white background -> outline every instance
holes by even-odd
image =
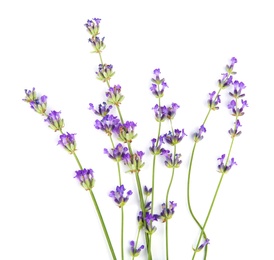
[[[26,259],[30,260],[111,259],[104,237],[88,193],[81,188],[73,177],[77,166],[73,157],[57,146],[58,134],[49,129],[41,116],[35,113],[23,102],[24,90],[35,87],[39,94],[47,94],[49,109],[61,111],[66,124],[65,131],[77,133],[78,155],[82,165],[95,171],[96,183],[94,191],[106,222],[118,258],[120,258],[119,241],[119,210],[108,196],[108,192],[116,187],[118,179],[115,164],[103,154],[103,148],[111,146],[108,138],[93,127],[95,116],[87,109],[90,102],[97,104],[103,101],[106,86],[97,80],[94,73],[99,63],[98,55],[90,54],[91,48],[84,25],[87,19],[95,17],[101,18],[101,36],[105,36],[106,48],[103,53],[104,62],[113,64],[116,72],[111,84],[121,84],[125,98],[121,108],[124,118],[137,122],[138,137],[132,144],[134,149],[146,151],[146,164],[140,175],[143,184],[150,186],[152,159],[147,150],[151,140],[157,133],[157,126],[151,109],[157,101],[151,94],[149,90],[153,70],[159,67],[169,86],[162,102],[167,105],[175,101],[181,106],[174,120],[174,128],[184,129],[188,135],[178,147],[183,159],[182,167],[176,172],[169,199],[177,202],[176,212],[170,223],[170,259],[190,259],[199,231],[187,210],[186,197],[187,172],[192,144],[190,136],[200,126],[207,112],[206,101],[209,93],[217,89],[217,81],[232,56],[237,57],[236,78],[246,84],[246,98],[250,106],[241,120],[243,134],[235,140],[232,155],[238,163],[225,177],[206,229],[210,242],[208,260],[273,259],[273,158],[273,106],[272,102],[274,45],[273,34],[274,18],[270,1],[82,1],[26,1],[0,1],[0,46],[1,126],[0,233],[0,259],[7,260]],[[228,100],[223,94],[221,109],[211,114],[207,123],[205,139],[198,145],[193,168],[191,190],[193,210],[200,222],[204,220],[220,175],[216,170],[217,158],[228,151],[230,140],[227,130],[231,127],[233,119],[226,108]],[[136,186],[132,174],[122,174],[127,189],[132,189],[136,197],[132,197],[125,208],[125,247],[128,251],[128,242],[135,239],[137,230],[135,217],[138,210]],[[171,172],[158,162],[157,166],[156,187],[157,205],[163,202]],[[155,260],[165,259],[164,234],[164,224],[157,223],[158,230],[153,236],[153,254]],[[144,259],[144,253],[137,259]],[[196,259],[202,259],[201,252]]]

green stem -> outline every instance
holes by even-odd
[[[121,207],[121,250],[122,260],[124,260],[124,209],[125,208]]]
[[[217,187],[211,204],[205,221],[202,227],[201,231],[196,247],[193,255],[192,260],[194,260],[195,256],[197,252],[197,250],[199,246],[201,239],[203,233],[207,223],[213,207],[219,190],[221,184],[224,176],[224,173],[222,173],[222,174]]]
[[[112,258],[116,260],[117,259],[113,249],[112,244],[107,231],[105,224],[103,219],[98,205],[94,195],[92,191],[93,190],[90,190],[90,194],[94,205],[98,216],[103,230],[108,244],[110,250],[112,255]]]
[[[90,194],[94,205],[98,216],[103,230],[105,235],[105,237],[107,241],[111,254],[114,260],[116,260],[117,259],[115,253],[110,239],[108,233],[102,216],[100,210],[93,192],[90,189]],[[73,154],[76,161],[80,169],[82,170],[83,168],[75,152]]]

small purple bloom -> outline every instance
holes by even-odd
[[[233,130],[232,127],[228,132],[231,136],[233,138],[240,135],[241,133],[241,131],[238,131],[238,128],[241,127],[242,127],[242,126],[239,120],[237,119],[235,123],[234,122],[235,126]]]
[[[128,149],[127,147],[123,147],[123,146],[120,142],[116,147],[109,152],[105,147],[104,152],[104,153],[108,155],[108,157],[118,162],[122,160],[122,159],[125,155],[127,153]]]
[[[104,131],[107,135],[111,136],[113,132],[117,132],[120,126],[121,126],[120,121],[116,116],[110,115],[108,114],[100,120],[96,120],[94,125],[96,129]]]
[[[52,130],[57,131],[61,131],[64,126],[64,120],[60,118],[61,111],[57,112],[57,111],[52,110],[48,115],[46,119],[44,121],[49,123],[49,126]]]
[[[235,99],[240,98],[245,96],[245,94],[242,94],[242,90],[246,88],[245,84],[242,82],[240,82],[236,80],[233,83],[234,89],[233,93],[231,92],[229,92],[229,95],[235,98]]]
[[[166,106],[159,107],[159,105],[157,104],[151,109],[153,109],[155,114],[155,118],[157,122],[164,122],[167,117],[168,113],[168,108],[167,110]]]
[[[97,110],[95,109],[93,104],[92,103],[88,104],[90,105],[89,110],[91,110],[95,113],[93,114],[104,117],[105,116],[109,113],[112,108],[112,105],[107,105],[106,101],[105,103],[104,101],[101,105],[100,103]]]
[[[76,142],[74,136],[77,134],[71,134],[67,132],[67,134],[64,134],[60,135],[60,140],[58,141],[58,145],[60,145],[70,153],[72,154],[73,153],[76,151]]]
[[[149,234],[153,234],[157,229],[153,224],[154,221],[158,221],[159,215],[155,214],[151,214],[148,212],[146,212],[145,219],[144,217],[146,224],[146,232]]]
[[[153,84],[152,85],[150,88],[150,89],[152,93],[156,98],[160,98],[164,96],[164,90],[167,86],[168,87],[167,83],[163,81],[164,82],[161,82],[162,87],[160,90],[159,85]]]
[[[156,78],[153,78],[150,80],[158,86],[162,83],[164,82],[164,78],[162,79],[160,79],[160,75],[161,73],[159,67],[157,70],[156,68],[153,72],[153,73],[155,77]]]
[[[147,197],[151,195],[152,191],[152,188],[148,189],[147,186],[144,186],[144,193]]]
[[[120,125],[119,129],[117,129],[118,138],[119,140],[124,142],[125,143],[131,143],[133,139],[138,135],[134,133],[134,130],[137,125],[137,124],[131,121],[127,121],[122,125]]]
[[[37,95],[34,87],[32,90],[29,90],[25,89],[25,93],[26,95],[24,99],[21,99],[24,101],[29,103],[33,101],[35,102],[38,101]]]
[[[180,143],[184,136],[187,136],[184,131],[184,130],[183,128],[181,132],[179,129],[175,129],[174,133],[169,132],[169,133],[164,135],[164,138],[166,142],[167,143],[173,146],[179,143]]]
[[[109,196],[113,198],[115,203],[119,206],[119,208],[123,207],[129,199],[129,195],[130,197],[133,193],[130,189],[126,194],[126,196],[124,196],[124,193],[126,189],[125,190],[124,185],[120,185],[122,186],[117,186],[115,191],[110,191]]]
[[[106,92],[107,102],[116,106],[119,106],[123,100],[124,98],[124,97],[121,93],[121,86],[119,85],[114,85],[114,87],[110,87],[108,90],[108,92]]]
[[[181,107],[177,104],[176,103],[172,103],[171,107],[168,107],[167,118],[171,120],[172,119],[175,117],[177,109]]]
[[[91,169],[84,169],[86,168],[82,169],[77,171],[75,171],[76,175],[74,178],[77,178],[79,181],[82,187],[86,190],[90,190],[94,187],[95,179],[94,181],[93,170]]]
[[[96,71],[97,79],[98,79],[104,82],[109,81],[111,78],[115,73],[112,69],[113,69],[113,65],[109,64],[99,64],[98,69],[97,73]]]
[[[133,154],[125,153],[122,157],[122,159],[125,165],[126,165],[130,168],[129,169],[128,171],[125,172],[138,173],[143,166],[144,166],[144,162],[142,162],[142,158],[144,154],[145,153],[141,151],[137,151],[137,152]]]
[[[199,132],[194,134],[194,142],[198,142],[202,140],[204,138],[203,133],[207,132],[206,131],[206,127],[205,129],[204,125],[201,125],[199,129]]]
[[[150,146],[149,149],[153,155],[159,155],[161,152],[163,148],[161,148],[162,144],[164,143],[163,138],[163,136],[160,136],[158,140],[157,140],[154,138],[151,140],[152,144],[151,148]]]
[[[200,245],[196,251],[198,252],[202,250],[206,245],[208,245],[210,240],[207,238],[206,238],[204,242]]]
[[[40,114],[45,115],[45,114],[47,107],[47,96],[44,95],[42,96],[41,97],[29,102],[30,103],[30,107],[36,112]]]
[[[217,110],[219,109],[218,104],[221,103],[220,96],[220,95],[215,96],[216,92],[216,91],[211,92],[213,93],[209,93],[210,99],[209,97],[208,104],[209,108],[213,110]]]
[[[142,249],[143,250],[145,248],[144,245],[141,245],[137,250],[137,246],[135,246],[135,242],[134,241],[130,241],[130,248],[131,246],[130,251],[130,255],[134,257],[140,256],[139,255]]]
[[[173,154],[168,151],[166,151],[160,155],[163,155],[165,158],[165,163],[166,167],[171,168],[179,168],[181,163],[182,163],[182,160],[180,160],[181,154],[175,154],[174,158],[173,159]]]
[[[171,219],[174,213],[175,213],[174,209],[175,209],[176,206],[177,208],[177,203],[173,203],[175,202],[173,201],[168,202],[170,203],[168,208],[167,208],[165,203],[162,204],[162,210],[159,217],[162,221],[162,222],[166,222],[167,220]]]
[[[218,171],[221,173],[226,173],[231,169],[233,165],[237,165],[237,164],[234,159],[235,158],[231,158],[230,163],[231,164],[227,165],[227,161],[225,164],[224,161],[226,155],[224,154],[219,158],[217,159],[219,160]]]

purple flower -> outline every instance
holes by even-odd
[[[123,141],[125,143],[131,143],[133,139],[138,135],[134,133],[134,130],[137,125],[137,124],[131,121],[127,121],[122,125],[120,126],[117,132],[118,136],[118,140]]]
[[[106,45],[104,43],[105,36],[104,38],[103,36],[101,40],[98,36],[90,38],[88,40],[91,44],[94,49],[95,50],[91,52],[94,53],[100,53],[105,49]]]
[[[161,73],[159,67],[157,70],[156,68],[153,72],[153,73],[155,77],[156,78],[152,78],[151,81],[157,85],[159,86],[163,81],[164,83],[164,78],[162,79],[160,79],[160,75]]]
[[[183,128],[181,132],[179,129],[175,129],[174,133],[169,132],[169,133],[164,135],[164,138],[166,142],[167,143],[173,146],[179,143],[180,143],[184,136],[187,136],[184,131],[184,130]]]
[[[114,85],[114,87],[110,87],[108,90],[108,92],[106,92],[107,102],[116,106],[119,106],[123,100],[124,98],[124,97],[121,93],[121,86],[119,85]]]
[[[234,90],[232,94],[232,92],[228,92],[230,93],[228,94],[236,99],[241,98],[239,97],[244,97],[245,95],[246,94],[242,94],[242,90],[246,88],[245,84],[242,82],[240,82],[236,80],[233,82]]]
[[[61,111],[57,112],[57,111],[52,110],[48,115],[46,119],[44,121],[49,123],[49,126],[52,130],[57,131],[61,131],[64,126],[64,120],[60,118]]]
[[[182,163],[182,160],[180,160],[181,154],[175,154],[174,158],[173,159],[173,154],[169,152],[171,151],[166,150],[160,155],[163,155],[165,158],[165,163],[166,167],[171,168],[179,168],[181,163]]]
[[[111,78],[115,73],[112,69],[113,69],[113,65],[109,64],[99,64],[98,69],[97,73],[96,71],[97,76],[97,80],[98,79],[104,82],[109,81]]]
[[[241,131],[238,131],[238,128],[243,126],[241,125],[239,120],[237,119],[235,123],[234,122],[235,126],[233,130],[232,127],[228,132],[231,136],[233,138],[240,135],[241,133]]]
[[[144,245],[141,245],[137,250],[137,245],[135,248],[135,243],[134,241],[130,241],[130,248],[131,246],[130,251],[130,255],[134,257],[140,256],[139,255],[141,251],[141,250],[145,248]]]
[[[36,112],[42,115],[46,115],[45,114],[47,107],[47,96],[44,95],[39,98],[36,98],[36,99],[32,101],[26,101],[29,102],[31,108]],[[34,98],[36,94],[32,93],[27,93],[30,95],[29,100],[30,100],[30,99],[33,94],[33,98]],[[34,89],[33,90],[34,92]]]
[[[58,141],[58,145],[60,144],[62,147],[70,153],[72,154],[73,153],[76,151],[76,142],[74,136],[77,134],[71,134],[67,132],[67,134],[64,134],[60,135],[60,140]]]
[[[153,224],[154,221],[158,221],[159,216],[156,214],[151,214],[148,212],[146,212],[145,216],[144,220],[145,218],[146,226],[146,233],[151,234],[153,234],[157,229]]]
[[[144,154],[145,153],[141,151],[137,151],[137,152],[133,154],[125,153],[122,157],[122,159],[125,165],[126,165],[130,168],[129,169],[128,171],[125,172],[138,173],[143,166],[144,166],[144,162],[142,162],[142,158]]]
[[[29,90],[25,89],[25,93],[26,95],[24,99],[21,99],[24,101],[29,103],[33,101],[35,102],[38,101],[37,95],[34,87],[32,90]]]
[[[166,106],[164,106],[160,107],[157,103],[152,109],[153,109],[155,114],[155,118],[157,122],[161,122],[165,121],[166,117],[167,119],[168,112],[168,108],[167,110]]]
[[[199,129],[199,132],[194,134],[194,142],[196,142],[196,143],[200,141],[204,138],[203,133],[207,132],[206,131],[206,127],[205,129],[204,125],[201,125]]]
[[[105,147],[104,152],[104,153],[108,155],[108,157],[118,162],[122,160],[123,156],[124,157],[128,150],[128,148],[124,147],[123,146],[123,145],[119,143],[116,147],[109,152]]]
[[[237,73],[233,71],[234,67],[234,66],[237,62],[237,59],[234,57],[232,57],[230,61],[231,61],[231,64],[230,65],[226,65],[226,69],[228,73],[232,74],[236,74]]]
[[[219,109],[218,104],[221,103],[220,96],[220,95],[215,96],[216,92],[216,91],[211,92],[213,93],[209,93],[210,99],[209,97],[208,104],[209,108],[213,110],[217,110]]]
[[[93,114],[104,117],[105,116],[109,113],[112,108],[112,105],[107,105],[106,101],[105,103],[104,101],[101,105],[100,103],[97,110],[95,109],[93,104],[92,103],[88,104],[90,105],[89,110],[91,110],[95,113]]]
[[[147,186],[144,186],[144,193],[147,197],[151,195],[152,191],[152,188],[148,189]]]
[[[178,104],[174,103],[172,103],[171,107],[168,107],[167,118],[171,120],[172,119],[175,117],[177,109],[180,107]]]
[[[243,111],[245,107],[248,107],[247,100],[241,100],[242,106],[243,107],[239,108],[238,109],[236,101],[234,99],[227,105],[228,109],[231,109],[232,115],[237,117],[245,115]]]
[[[114,132],[118,131],[117,129],[121,126],[120,121],[116,116],[110,115],[108,114],[100,120],[96,120],[94,125],[96,129],[104,131],[106,134],[110,136]]]
[[[163,81],[161,83],[162,88],[160,90],[159,85],[153,84],[152,85],[150,88],[150,89],[152,93],[156,98],[160,98],[164,96],[164,90],[167,86],[168,87],[167,83]]]
[[[77,178],[79,181],[82,187],[86,190],[90,190],[94,187],[95,179],[94,181],[93,170],[91,169],[84,169],[86,168],[82,169],[77,171],[75,171],[76,175],[74,178]]]
[[[210,240],[207,238],[206,238],[204,242],[199,246],[197,250],[193,250],[197,252],[198,252],[202,250],[206,245],[208,245]]]
[[[159,139],[157,140],[154,138],[151,140],[152,144],[151,148],[150,146],[149,149],[153,155],[157,155],[161,154],[163,148],[161,148],[162,144],[164,143],[163,138],[163,136],[159,136]]]
[[[171,219],[173,215],[175,212],[174,210],[177,205],[177,204],[172,201],[168,202],[170,203],[168,208],[167,208],[165,203],[162,204],[162,210],[159,217],[162,221],[162,222],[166,222],[167,220]]]
[[[92,18],[94,19],[89,20],[88,19],[86,24],[84,24],[88,31],[92,36],[92,37],[96,37],[99,33],[99,26],[101,19],[97,18]]]
[[[218,171],[221,173],[226,173],[231,169],[233,165],[237,165],[237,164],[234,159],[235,158],[231,158],[230,163],[228,166],[226,161],[224,164],[224,160],[226,155],[224,154],[219,158],[217,159],[219,160]]]
[[[110,191],[109,196],[113,198],[115,203],[119,206],[119,208],[123,207],[129,199],[129,196],[133,194],[131,190],[129,190],[126,194],[126,196],[124,196],[124,193],[126,189],[125,190],[124,185],[120,185],[122,186],[117,186],[115,191]]]

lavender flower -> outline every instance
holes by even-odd
[[[230,61],[231,61],[231,64],[230,65],[226,65],[226,69],[229,74],[235,74],[237,73],[233,71],[234,67],[234,66],[237,62],[237,59],[234,57],[232,57]]]
[[[58,145],[60,144],[62,147],[70,153],[73,154],[76,150],[76,144],[75,137],[74,139],[75,134],[71,134],[67,132],[67,134],[64,134],[60,135],[60,140],[58,141]]]
[[[155,138],[154,138],[151,140],[152,144],[151,148],[150,146],[149,149],[153,155],[159,155],[162,151],[165,148],[161,148],[161,147],[164,142],[163,139],[165,138],[162,136],[160,136],[158,140],[158,144],[155,143],[157,143]]]
[[[98,36],[95,37],[89,38],[88,40],[91,44],[94,49],[95,50],[90,53],[100,53],[105,49],[106,45],[104,43],[105,36],[104,38],[103,36],[101,40]]]
[[[139,255],[142,249],[144,249],[144,245],[141,245],[137,250],[137,245],[135,248],[135,243],[134,241],[130,241],[130,248],[131,246],[130,251],[130,255],[134,257],[140,256]]]
[[[164,82],[164,78],[160,79],[160,75],[161,73],[159,67],[157,70],[156,68],[153,72],[153,73],[155,77],[156,78],[152,78],[151,81],[156,84],[159,85],[163,82]]]
[[[148,189],[147,186],[144,186],[144,193],[147,197],[151,195],[152,191],[152,188]],[[150,201],[150,203],[151,203],[151,202]]]
[[[104,82],[109,81],[111,78],[115,73],[112,69],[113,69],[113,67],[110,63],[109,65],[107,64],[99,64],[98,69],[97,73],[96,71],[97,76],[97,80],[98,79]]]
[[[226,73],[222,74],[223,75],[222,79],[219,79],[218,82],[219,87],[222,89],[226,88],[232,84],[233,79],[232,75],[236,74],[236,72],[234,70],[234,66],[237,62],[237,59],[234,57],[232,57],[230,61],[231,62],[230,65],[226,65]]]
[[[173,159],[173,154],[166,150],[166,151],[161,154],[165,157],[165,163],[166,167],[171,168],[179,168],[181,163],[182,163],[182,160],[180,160],[181,154],[175,154],[174,158]]]
[[[91,34],[93,38],[97,36],[99,33],[99,26],[101,19],[97,18],[94,18],[90,20],[87,20],[87,24],[86,22],[85,26],[90,34]]]
[[[57,131],[61,131],[64,126],[64,120],[60,118],[61,111],[58,112],[53,110],[53,111],[50,112],[47,117],[44,121],[49,123],[49,127],[56,132]]]
[[[125,190],[124,185],[120,185],[122,186],[117,186],[115,191],[111,191],[109,194],[109,196],[113,198],[115,203],[119,206],[119,208],[123,207],[129,199],[129,196],[133,194],[131,190],[129,190],[126,194],[126,196],[124,196],[124,193],[126,189]]]
[[[116,147],[109,152],[105,147],[104,152],[104,153],[108,155],[109,158],[113,159],[113,160],[118,162],[122,160],[123,156],[124,157],[128,150],[128,148],[124,147],[123,146],[120,142]]]
[[[104,101],[101,105],[100,103],[97,110],[95,109],[93,104],[91,103],[88,104],[90,105],[89,110],[91,110],[95,113],[93,114],[104,117],[109,113],[112,108],[112,105],[107,105],[106,101],[105,103]]]
[[[157,122],[164,122],[167,117],[168,113],[168,108],[165,106],[161,106],[161,107],[157,104],[151,109],[153,109],[155,114],[155,118]]]
[[[247,100],[241,100],[242,105],[241,108],[237,108],[237,104],[235,100],[233,100],[235,99],[231,100],[227,107],[229,108],[227,109],[231,109],[232,113],[232,115],[237,117],[239,116],[243,116],[244,114],[243,110],[244,110],[245,107],[248,107]]]
[[[153,84],[152,85],[150,88],[151,91],[153,95],[157,98],[162,98],[164,95],[164,90],[167,86],[168,87],[167,83],[163,81],[162,80],[161,85],[162,86],[160,90],[159,85]]]
[[[129,170],[125,172],[138,173],[143,166],[144,166],[144,162],[142,162],[142,158],[144,154],[145,153],[141,151],[137,151],[137,152],[131,155],[128,153],[124,154],[122,158],[124,164],[128,166]]]
[[[241,131],[238,131],[238,128],[241,127],[242,127],[242,126],[239,120],[237,119],[235,123],[234,122],[235,126],[233,130],[232,127],[228,132],[231,136],[233,138],[240,135],[241,133]]]
[[[146,224],[146,228],[145,232],[151,235],[152,234],[158,229],[153,225],[154,220],[155,221],[158,221],[159,216],[156,214],[151,214],[148,212],[146,212],[145,219],[144,217]]]
[[[108,114],[100,120],[96,120],[94,125],[96,129],[104,131],[107,135],[111,136],[113,132],[117,132],[118,131],[117,129],[121,126],[120,121],[116,116],[110,115]]]
[[[118,106],[120,105],[124,98],[124,97],[121,93],[121,86],[119,85],[114,85],[114,87],[110,87],[108,91],[107,93],[106,91],[107,102],[110,104],[114,104],[112,105]]]
[[[230,163],[228,166],[226,162],[225,164],[224,161],[226,155],[224,154],[219,158],[217,159],[221,161],[219,161],[218,170],[221,173],[226,173],[231,169],[234,164],[237,165],[237,164],[234,159],[235,158],[231,158]]]
[[[199,132],[194,134],[194,142],[196,142],[196,143],[200,141],[204,138],[203,133],[207,132],[206,131],[206,127],[205,129],[204,125],[201,125],[199,129]]]
[[[208,245],[210,240],[207,238],[206,238],[204,242],[196,249],[198,250],[192,249],[197,252],[198,252],[202,250],[206,245]]]
[[[77,178],[79,181],[82,187],[86,190],[91,190],[94,186],[95,182],[93,174],[93,170],[91,169],[84,169],[86,168],[80,170],[76,171],[75,170],[76,176],[73,178]]]
[[[166,142],[167,143],[173,146],[179,143],[180,143],[184,136],[187,136],[184,131],[184,130],[183,128],[181,132],[179,129],[175,129],[174,133],[169,132],[169,133],[164,135],[164,138]]]
[[[241,98],[239,97],[244,97],[245,95],[246,94],[242,94],[242,90],[246,88],[245,84],[242,82],[240,82],[236,80],[233,82],[234,90],[232,94],[232,92],[228,92],[230,93],[228,94],[236,99]]]
[[[216,92],[216,91],[211,92],[213,93],[209,93],[210,99],[209,97],[208,104],[208,105],[211,110],[215,110],[214,111],[219,109],[218,104],[221,103],[220,96],[220,95],[215,96]]]
[[[172,103],[171,107],[168,107],[167,118],[171,120],[172,119],[175,117],[177,109],[181,107],[177,104],[176,103]]]
[[[30,103],[30,107],[36,112],[42,115],[46,115],[45,114],[47,107],[47,96],[44,95],[42,96],[41,97],[29,102]]]
[[[117,131],[118,136],[118,140],[123,141],[125,143],[131,143],[133,139],[138,135],[134,133],[134,130],[137,125],[137,124],[131,121],[126,121],[126,123],[125,123],[119,127],[119,131]]]
[[[25,93],[26,95],[24,99],[21,99],[24,101],[29,103],[33,101],[35,102],[38,101],[37,94],[35,90],[35,88],[31,89],[33,90],[29,90],[25,89]]]
[[[175,212],[174,210],[177,205],[177,204],[172,201],[168,202],[170,203],[168,208],[167,208],[165,203],[162,204],[162,210],[159,217],[162,221],[162,222],[166,222],[167,220],[171,219],[173,215]]]

